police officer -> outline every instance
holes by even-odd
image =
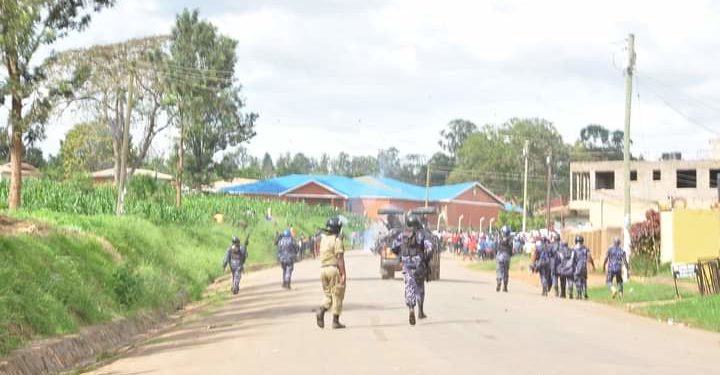
[[[428,263],[432,256],[433,247],[430,237],[423,228],[422,223],[418,217],[413,214],[409,214],[406,219],[406,229],[393,242],[392,250],[395,254],[400,256],[403,269],[405,289],[405,302],[409,309],[409,325],[416,325],[415,306],[417,305],[419,310],[418,315],[419,320],[427,317],[424,312],[425,285],[426,275],[429,270]]]
[[[298,250],[297,245],[293,239],[290,230],[285,230],[279,237],[277,240],[277,255],[283,271],[282,287],[286,289],[291,289],[291,279]]]
[[[248,239],[246,239],[245,244],[241,246],[240,240],[237,236],[233,236],[231,246],[227,249],[223,264],[223,273],[229,264],[232,274],[232,285],[231,290],[233,294],[237,294],[239,291],[239,284],[243,267],[248,255],[247,251]]]
[[[501,234],[502,236],[497,247],[496,264],[496,279],[497,283],[496,288],[496,292],[499,292],[502,284],[502,288],[503,292],[508,292],[509,270],[510,262],[513,249],[513,244],[514,242],[511,236],[511,232],[509,227],[506,225],[501,228]]]
[[[622,299],[624,293],[623,286],[622,266],[625,265],[629,279],[630,269],[627,259],[626,253],[620,246],[620,239],[616,236],[613,240],[613,245],[609,248],[603,263],[603,272],[606,272],[606,266],[610,266],[607,269],[606,282],[608,287],[612,293],[612,298],[616,298],[618,291]],[[612,284],[614,278],[617,283],[617,289]]]
[[[346,327],[339,320],[345,293],[346,281],[346,273],[343,242],[340,233],[342,229],[342,221],[337,217],[333,217],[328,219],[324,230],[326,234],[321,238],[320,245],[321,279],[324,297],[316,317],[318,327],[324,328],[324,318],[325,314],[328,310],[332,312],[333,316],[333,321],[332,325],[333,329],[341,329]]]
[[[576,235],[575,242],[575,254],[576,260],[574,276],[574,280],[577,291],[577,298],[579,299],[583,298],[588,300],[587,287],[587,263],[589,262],[592,266],[594,272],[596,267],[595,267],[593,259],[589,249],[584,244],[584,238],[580,235]]]
[[[557,272],[559,277],[560,295],[561,298],[566,298],[566,290],[567,288],[569,299],[573,298],[575,262],[575,254],[574,249],[570,248],[567,242],[563,241],[560,245],[560,249],[558,253],[558,267]]]
[[[534,269],[539,275],[542,288],[542,296],[547,296],[552,283],[550,273],[550,255],[547,242],[544,238],[543,240],[537,240],[535,244],[535,250]]]
[[[560,296],[559,295],[559,272],[558,274],[559,262],[560,240],[558,233],[554,232],[551,232],[549,238],[550,242],[547,246],[550,262],[550,277],[552,289],[556,297]]]

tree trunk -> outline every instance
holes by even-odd
[[[124,120],[123,129],[120,164],[120,173],[117,188],[118,186],[118,196],[116,210],[116,215],[120,216],[124,214],[124,206],[126,190],[127,176],[127,162],[129,150],[129,135],[131,116],[133,103],[134,79],[132,73],[131,73],[129,78],[126,109],[127,113]]]
[[[17,53],[14,51],[8,51],[6,55],[6,61],[8,70],[12,100],[11,115],[11,128],[12,132],[10,146],[11,179],[8,200],[8,206],[10,210],[15,210],[21,208],[22,174],[22,160],[23,154],[22,131],[22,105],[20,74],[17,64]]]
[[[13,97],[12,104],[13,120],[10,152],[11,174],[11,181],[10,186],[8,206],[10,210],[15,210],[21,208],[22,176],[22,159],[23,153],[22,132],[20,122],[22,118],[22,101]]]
[[[178,156],[176,176],[176,206],[181,208],[182,202],[182,181],[184,165],[184,151],[185,129],[185,125],[181,116],[180,138],[178,148]]]

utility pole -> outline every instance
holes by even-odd
[[[430,163],[428,163],[426,167],[426,187],[425,185],[426,190],[425,203],[425,207],[429,207],[429,198],[430,178]]]
[[[120,172],[117,188],[118,189],[117,194],[116,215],[120,216],[124,214],[124,203],[126,191],[127,170],[127,166],[129,143],[129,136],[130,126],[134,96],[134,82],[135,80],[133,68],[131,66],[128,81],[127,106],[126,110],[125,121],[123,125],[123,136],[121,149]]]
[[[548,231],[551,229],[551,215],[550,211],[551,197],[552,175],[552,150],[550,150],[547,159],[547,180],[546,203],[546,227]]]
[[[529,140],[525,140],[523,151],[524,163],[524,172],[523,195],[522,230],[523,234],[526,232],[527,216],[527,208],[528,202],[527,193],[528,171],[529,147]]]
[[[626,92],[625,115],[624,142],[624,157],[623,161],[624,187],[624,221],[623,225],[624,245],[629,257],[631,251],[630,246],[631,203],[630,190],[630,130],[631,114],[632,92],[632,84],[636,58],[634,47],[634,34],[629,34],[628,39],[628,64],[626,72]]]

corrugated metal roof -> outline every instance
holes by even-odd
[[[354,179],[342,176],[322,175],[288,175],[244,185],[229,186],[222,188],[219,192],[234,194],[250,194],[279,195],[288,193],[311,182],[317,183],[347,198],[380,198],[399,199],[417,201],[424,201],[426,196],[425,187],[410,184],[390,178],[366,176]],[[430,201],[445,201],[453,199],[468,189],[476,185],[483,187],[476,182],[468,182],[459,184],[430,187]],[[492,193],[487,192],[493,197]]]

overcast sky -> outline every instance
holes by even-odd
[[[688,159],[708,156],[708,140],[720,134],[720,6],[714,1],[638,1],[616,0],[593,1],[373,0],[202,0],[118,0],[117,6],[94,17],[91,27],[82,34],[75,34],[56,45],[57,50],[120,41],[145,35],[170,33],[176,13],[184,7],[199,8],[202,16],[215,24],[222,33],[239,40],[237,74],[250,110],[260,114],[256,136],[247,147],[258,157],[267,151],[274,157],[281,152],[375,154],[378,149],[395,146],[403,153],[435,153],[440,130],[452,119],[463,118],[479,124],[500,123],[512,117],[542,117],[553,122],[568,142],[576,139],[581,128],[592,122],[614,129],[623,127],[625,43],[628,32],[636,35],[638,76],[635,87],[632,131],[633,151],[655,159],[661,151],[681,150]],[[44,149],[53,155],[74,119],[63,118],[49,127]],[[156,149],[167,147],[171,133],[159,138]]]

